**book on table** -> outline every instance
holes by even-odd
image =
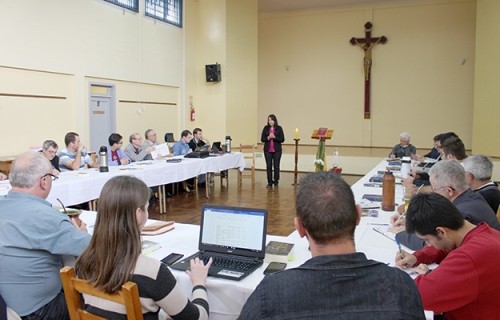
[[[157,221],[155,222],[147,225],[143,227],[143,230],[141,231],[141,235],[152,236],[161,234],[165,233],[174,229],[174,221]]]
[[[277,241],[269,241],[266,246],[265,251],[265,257],[264,262],[279,262],[286,263],[294,259],[293,251],[294,243],[288,243]]]

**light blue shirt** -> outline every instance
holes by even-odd
[[[0,197],[0,293],[5,300],[8,306],[22,316],[28,315],[50,302],[61,290],[60,270],[63,266],[63,256],[78,256],[88,245],[91,237],[88,233],[78,230],[66,215],[51,207],[50,203],[41,198],[27,193],[11,191],[4,197]]]
[[[182,138],[181,140],[177,141],[173,146],[173,155],[175,156],[184,155],[190,152],[191,150],[191,149],[188,143],[183,142]]]
[[[76,158],[76,152],[71,152],[66,148],[65,148],[58,153],[59,159],[59,166],[62,172],[63,171],[67,171],[71,170],[71,169],[65,166],[65,163]],[[80,165],[80,169],[84,167],[86,164],[90,164],[92,161],[91,157],[88,155],[86,151],[82,151],[82,155]]]

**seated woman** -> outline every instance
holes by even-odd
[[[156,259],[141,254],[141,231],[148,218],[148,201],[150,197],[150,190],[145,183],[135,177],[127,176],[118,176],[109,180],[104,186],[99,197],[98,212],[93,235],[89,245],[76,261],[75,268],[78,277],[87,280],[96,287],[110,294],[118,291],[125,282],[134,281],[138,287],[144,319],[157,319],[160,308],[176,319],[208,319],[209,310],[205,285],[207,274],[211,261],[205,265],[197,258],[191,261],[191,270],[189,274],[193,283],[192,302],[185,296],[168,267]],[[126,319],[125,306],[111,305],[108,301],[84,295],[84,300],[88,311],[107,319]]]
[[[410,143],[410,134],[407,132],[402,132],[400,135],[400,143],[394,146],[390,154],[389,153],[389,158],[394,159],[396,158],[411,157],[412,159],[416,157],[416,151],[417,153],[416,147],[411,144]]]

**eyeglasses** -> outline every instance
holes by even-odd
[[[449,188],[454,191],[456,190],[452,187],[450,186],[442,186],[444,187],[435,188],[431,186],[431,190],[434,192],[437,192],[441,190],[447,188]]]
[[[48,176],[51,177],[51,180],[54,181],[58,179],[59,177],[53,174],[49,173],[48,173],[44,175],[40,178],[44,178]]]

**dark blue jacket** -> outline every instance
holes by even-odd
[[[253,319],[343,319],[358,320],[425,319],[423,308],[417,287],[409,275],[400,269],[387,266],[383,263],[367,259],[363,252],[343,255],[328,255],[311,258],[298,268],[286,270],[269,275],[264,278],[246,302],[238,319],[244,320]]]

